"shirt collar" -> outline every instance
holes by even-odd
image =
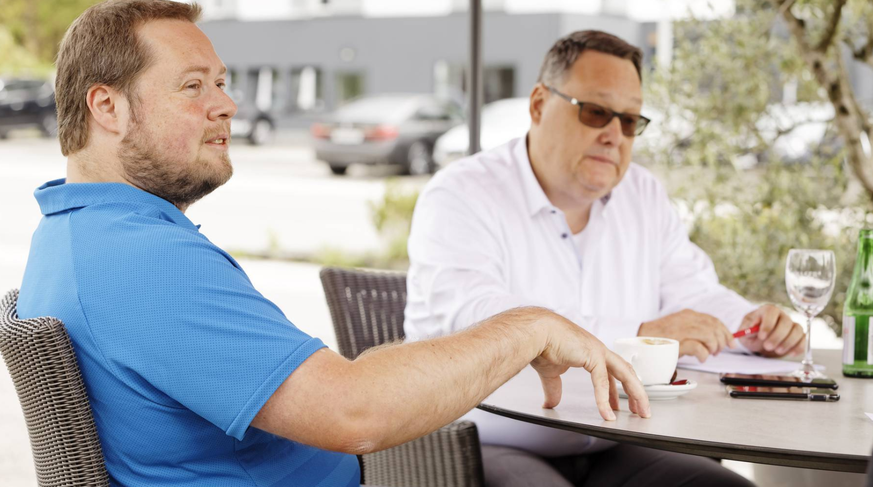
[[[532,168],[528,153],[528,137],[526,136],[515,146],[514,155],[519,167],[521,179],[522,187],[528,210],[530,216],[534,216],[544,209],[552,209],[554,207],[546,195],[535,175]]]
[[[34,193],[42,214],[47,215],[98,204],[115,203],[135,203],[153,206],[157,208],[173,222],[187,228],[197,230],[200,226],[195,226],[178,208],[169,202],[159,197],[124,183],[66,183],[65,179],[57,179],[46,183],[39,187]]]
[[[514,153],[515,158],[518,162],[520,170],[522,186],[529,213],[532,217],[544,209],[557,209],[548,198],[539,182],[534,174],[528,153],[528,139],[526,135],[515,148]],[[612,191],[606,195],[599,199],[603,207],[609,202],[612,197]]]

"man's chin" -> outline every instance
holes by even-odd
[[[602,177],[602,175],[590,175],[587,177],[581,177],[577,179],[581,190],[592,199],[597,199],[609,194],[618,183],[619,179],[615,176],[609,177]]]
[[[205,178],[215,190],[229,181],[233,175],[233,167],[228,154],[224,153],[219,155],[215,160],[208,160],[212,158],[200,158],[201,166],[207,169],[210,174]]]

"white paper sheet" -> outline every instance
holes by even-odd
[[[695,357],[687,356],[681,357],[678,363],[679,368],[711,373],[771,374],[789,373],[799,368],[800,364],[796,362],[737,353],[724,352],[716,356],[710,356],[703,364]],[[824,370],[824,365],[816,365],[816,370]]]
[[[873,420],[873,414],[869,413],[865,413],[865,414],[869,419]]]

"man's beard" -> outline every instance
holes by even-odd
[[[184,211],[189,206],[227,182],[234,172],[227,152],[221,152],[216,163],[199,158],[183,160],[181,155],[161,151],[160,143],[146,128],[147,124],[131,119],[127,134],[121,142],[118,152],[118,156],[127,180],[139,188],[168,201]],[[210,134],[213,139],[219,134]]]

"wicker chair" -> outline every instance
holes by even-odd
[[[341,354],[352,361],[367,348],[404,338],[403,325],[406,300],[406,274],[331,268],[323,268],[320,274],[333,322]],[[362,481],[389,487],[477,487],[485,485],[479,440],[475,424],[467,421],[457,421],[427,436],[388,450],[362,456]]]
[[[9,370],[23,410],[32,448],[39,487],[108,486],[109,482],[102,452],[84,385],[70,339],[62,322],[53,318],[17,319],[18,290],[11,290],[0,303],[0,352]]]

